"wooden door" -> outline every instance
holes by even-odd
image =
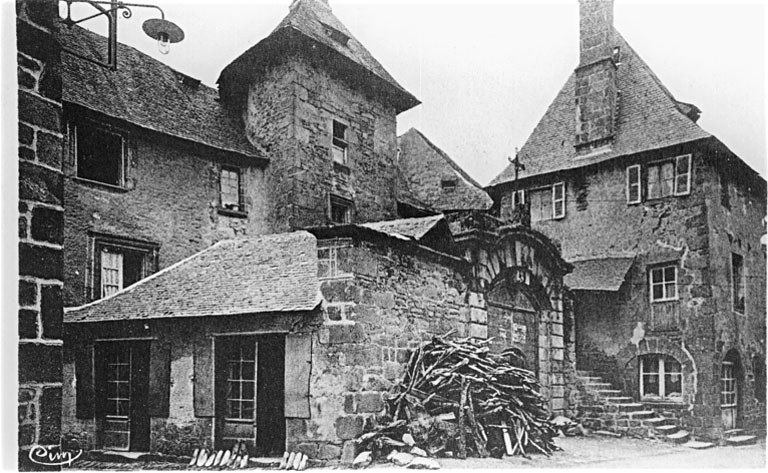
[[[730,361],[723,361],[721,368],[721,408],[723,427],[727,430],[737,428],[738,412],[738,394],[739,386],[734,362]]]
[[[148,400],[149,378],[149,343],[144,341],[127,341],[125,342],[104,342],[96,344],[96,410],[101,448],[109,450],[149,451],[149,429]]]

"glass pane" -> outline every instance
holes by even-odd
[[[333,161],[342,165],[346,165],[346,148],[341,148],[334,145],[332,149],[333,157]]]
[[[659,300],[664,298],[663,291],[663,286],[661,285],[654,285],[652,288],[652,296],[653,300]]]
[[[674,164],[670,162],[662,165],[662,196],[667,196],[672,195],[673,191],[674,175]]]
[[[653,269],[651,272],[651,279],[652,283],[656,284],[662,282],[662,278],[663,274],[662,270],[658,269]]]
[[[689,192],[688,179],[688,175],[686,174],[677,176],[676,181],[676,193],[681,194],[685,194]]]
[[[244,362],[242,366],[242,379],[247,380],[253,380],[254,378],[254,363],[252,362]]]
[[[239,418],[240,416],[240,405],[239,401],[230,400],[229,402],[228,411],[228,417],[233,418]]]
[[[652,395],[659,396],[659,375],[643,375],[643,396]]]
[[[665,384],[666,396],[668,397],[675,393],[680,394],[682,390],[682,374],[669,374],[669,373],[665,375]]]
[[[688,172],[690,156],[682,156],[677,158],[677,167],[676,172],[678,176],[687,174]]]
[[[659,166],[650,166],[648,169],[647,194],[649,199],[657,198],[660,197],[659,170]]]
[[[676,268],[674,267],[668,267],[664,269],[664,280],[668,282],[671,282],[675,280]]]
[[[240,418],[245,419],[253,419],[254,405],[253,401],[243,401],[242,404],[242,411],[240,417]]]
[[[676,296],[675,288],[675,284],[673,283],[668,283],[664,285],[665,289],[665,298],[675,298]]]
[[[253,400],[254,398],[254,387],[255,383],[253,382],[243,382],[242,385],[242,399],[248,399]]]
[[[330,265],[328,261],[326,260],[319,260],[318,263],[318,277],[320,278],[329,277],[331,276],[330,271]]]

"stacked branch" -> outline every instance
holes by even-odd
[[[519,350],[510,349],[498,354],[491,353],[487,342],[473,342],[468,339],[454,340],[437,337],[412,353],[402,381],[388,398],[387,406],[392,422],[362,436],[359,441],[376,454],[386,455],[387,451],[400,446],[404,434],[411,435],[418,446],[434,457],[451,451],[455,457],[479,456],[526,455],[536,452],[548,455],[557,448],[552,441],[555,432],[548,421],[548,413],[534,373],[519,366],[523,356]]]

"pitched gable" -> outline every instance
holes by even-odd
[[[280,61],[281,56],[303,50],[312,57],[324,60],[327,67],[337,70],[343,78],[356,86],[364,88],[366,92],[379,96],[393,105],[398,113],[418,105],[419,101],[396,81],[359,41],[354,37],[334,14],[325,0],[296,0],[291,4],[289,13],[280,23],[270,35],[238,57],[222,71],[218,80],[223,98],[228,101],[240,96],[246,83],[250,81],[255,71],[264,69]]]
[[[520,158],[526,169],[519,172],[519,179],[552,172],[576,168],[612,159],[618,157],[706,138],[712,136],[692,121],[691,105],[678,102],[619,33],[615,31],[615,37],[621,50],[621,63],[618,67],[616,75],[619,94],[615,138],[610,149],[602,153],[578,155],[575,150],[575,74],[572,74],[549,107],[520,151]],[[514,166],[509,166],[490,183],[489,188],[514,180]]]
[[[400,149],[400,156],[398,162],[398,167],[404,179],[411,194],[432,208],[441,211],[464,210],[485,210],[491,207],[493,201],[477,182],[473,179],[444,152],[430,141],[418,130],[412,128],[398,139],[398,145]],[[444,186],[450,182],[456,185]]]

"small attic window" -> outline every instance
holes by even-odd
[[[620,46],[617,46],[613,48],[613,52],[612,57],[614,64],[619,65],[621,62],[621,50]]]
[[[321,22],[324,28],[326,35],[343,46],[347,46],[350,38],[345,34],[337,29],[331,26]]]
[[[452,191],[456,189],[458,183],[457,179],[442,179],[441,182],[441,188],[444,190],[448,191]]]

